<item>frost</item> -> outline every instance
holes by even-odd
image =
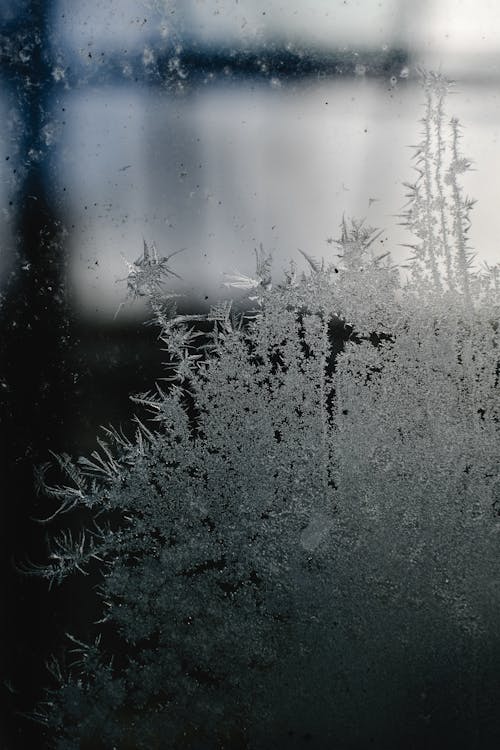
[[[423,74],[425,106],[421,142],[415,146],[416,182],[407,186],[408,202],[401,219],[414,234],[404,282],[388,254],[375,251],[378,231],[362,222],[343,220],[338,238],[329,240],[330,258],[301,250],[308,271],[299,275],[293,261],[280,282],[272,279],[271,255],[260,247],[253,272],[235,271],[224,282],[247,301],[218,303],[205,315],[179,315],[162,286],[174,272],[167,257],[145,242],[142,255],[127,265],[127,296],[149,298],[167,357],[165,377],[152,391],[133,398],[146,412],[133,439],[109,428],[91,458],[57,460],[65,482],[49,486],[46,471],[39,472],[39,488],[57,503],[44,521],[77,509],[92,520],[80,533],[62,532],[53,539],[49,564],[36,572],[57,583],[71,572],[99,569],[102,616],[90,645],[72,635],[77,657],[52,668],[59,687],[50,691],[40,715],[55,735],[58,750],[80,747],[99,735],[105,747],[173,748],[267,747],[271,728],[319,714],[326,723],[351,715],[353,725],[369,717],[370,704],[354,707],[344,684],[354,674],[372,675],[388,657],[379,644],[387,642],[419,671],[430,669],[439,644],[445,642],[471,692],[461,696],[463,717],[473,710],[478,681],[477,660],[466,657],[495,645],[500,601],[491,584],[499,574],[497,543],[499,494],[499,267],[475,269],[467,239],[472,201],[463,194],[459,176],[471,166],[461,153],[459,122],[446,122],[443,105],[449,84],[439,75]],[[367,675],[365,686],[383,700]]]
[[[301,534],[300,539],[301,546],[307,551],[312,552],[324,541],[328,539],[332,522],[331,518],[320,513],[313,513],[307,526]]]
[[[146,68],[147,67],[155,64],[155,56],[154,52],[152,48],[147,45],[144,49],[142,58],[143,64]]]
[[[169,259],[181,252],[177,250],[167,256],[160,257],[154,243],[149,247],[145,240],[143,240],[143,254],[132,263],[125,259],[124,260],[128,270],[128,274],[126,278],[128,297],[133,300],[139,297],[148,297],[157,310],[161,308],[160,292],[163,282],[169,276],[180,277],[169,265]],[[118,313],[124,303],[122,303],[117,312]]]
[[[52,71],[52,75],[55,81],[58,82],[65,80],[66,76],[66,69],[60,66],[56,66]]]
[[[46,146],[50,147],[57,143],[61,133],[61,126],[57,123],[50,122],[45,124],[43,128],[41,133],[43,141]]]

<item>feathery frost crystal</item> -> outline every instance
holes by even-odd
[[[282,282],[271,284],[271,259],[261,247],[254,276],[236,272],[226,277],[226,285],[249,291],[249,311],[236,313],[223,301],[204,316],[179,316],[160,301],[160,282],[171,272],[166,259],[148,251],[129,269],[129,294],[148,294],[170,358],[164,382],[134,399],[147,409],[132,441],[110,428],[90,459],[58,458],[68,486],[44,487],[64,512],[79,508],[93,520],[79,535],[63,534],[53,540],[50,565],[40,570],[51,582],[85,569],[99,570],[102,616],[88,645],[72,634],[66,664],[51,664],[56,681],[38,715],[52,730],[55,748],[259,748],[293,746],[292,732],[310,731],[322,747],[363,741],[362,732],[375,715],[398,722],[391,714],[408,677],[396,669],[402,662],[417,676],[431,669],[435,653],[446,644],[462,671],[461,713],[465,733],[478,718],[478,663],[496,643],[500,606],[498,593],[499,433],[499,268],[474,269],[467,241],[471,200],[464,196],[459,177],[470,165],[460,152],[460,124],[443,113],[448,83],[439,75],[423,74],[425,109],[420,143],[415,147],[416,182],[408,187],[408,202],[402,217],[413,236],[405,283],[387,253],[378,249],[378,233],[361,223],[343,221],[334,263],[303,253],[310,270],[300,276],[293,261]],[[374,682],[384,663],[395,665],[383,692]]]

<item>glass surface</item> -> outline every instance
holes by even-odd
[[[478,265],[498,263],[500,226],[497,179],[500,168],[500,4],[491,0],[139,0],[0,0],[0,415],[2,424],[1,537],[4,571],[1,671],[10,750],[48,747],[50,731],[23,719],[50,684],[44,664],[52,654],[63,654],[66,631],[91,640],[102,611],[95,592],[101,575],[93,568],[89,579],[48,589],[21,571],[47,559],[53,525],[34,522],[52,515],[35,479],[55,455],[89,456],[98,446],[99,426],[113,424],[143,455],[134,415],[149,419],[131,395],[172,388],[166,363],[172,360],[150,319],[158,301],[155,272],[166,268],[160,289],[171,294],[183,319],[206,346],[207,320],[229,341],[227,303],[259,310],[268,291],[294,288],[302,273],[321,274],[330,262],[342,267],[350,220],[364,220],[377,257],[405,266],[415,238],[402,223],[402,212],[422,164],[413,148],[425,138],[425,98],[419,71],[436,71],[457,82],[446,101],[446,138],[452,143],[449,117],[460,118],[463,193],[454,193],[454,177],[434,165],[433,180],[447,184],[449,201],[462,201],[461,225],[451,213],[447,229],[459,239],[464,226]],[[418,437],[421,423],[435,425],[435,455],[455,456],[457,467],[470,449],[475,462],[449,474],[459,497],[474,481],[492,519],[491,529],[473,546],[475,524],[463,546],[477,562],[483,541],[490,555],[462,598],[447,594],[445,578],[414,634],[410,626],[401,638],[390,629],[411,609],[435,571],[430,554],[406,577],[382,566],[380,607],[388,606],[386,620],[368,610],[357,634],[344,622],[346,670],[335,683],[345,700],[339,737],[381,748],[411,746],[408,736],[392,737],[391,714],[415,723],[428,746],[444,747],[454,731],[471,747],[500,747],[496,702],[499,648],[495,638],[496,560],[491,547],[500,500],[493,500],[495,455],[489,436],[496,428],[498,367],[491,369],[496,345],[468,351],[462,336],[456,359],[478,383],[470,402],[461,391],[455,403],[440,380],[444,401],[464,429],[453,432],[442,413],[438,387],[418,396],[412,434]],[[331,452],[352,471],[352,487],[364,477],[366,491],[399,462],[387,447],[407,415],[396,375],[371,401],[339,411],[337,427],[350,441]],[[282,376],[292,402],[302,394],[300,378],[315,361],[322,361],[339,393],[363,377],[344,353],[361,341],[382,357],[394,342],[389,331],[350,329],[335,313],[323,335],[336,337],[331,362],[321,349],[309,358],[306,336],[315,337],[317,320],[300,330],[295,385]],[[267,400],[263,393],[280,367],[280,343],[267,374],[260,372],[260,399],[234,360],[210,398],[224,397],[220,434],[230,434]],[[353,489],[353,504],[362,503],[362,534],[341,539],[368,602],[369,558],[355,564],[368,538],[376,564],[390,554],[392,526],[376,534],[377,514]],[[285,420],[262,445],[261,424],[251,422],[241,447],[256,474],[247,483],[267,497],[262,473],[254,468],[254,443],[266,460],[284,441],[287,405],[269,404],[261,419]],[[294,550],[307,553],[304,581],[314,567],[314,551],[331,529],[324,508],[297,522]],[[314,719],[288,726],[290,748],[308,743],[321,749],[321,709],[309,706]],[[313,455],[318,437],[300,405],[288,417],[298,440],[307,456]],[[315,668],[327,682],[332,664],[315,650],[309,671],[306,651],[297,658],[312,685]],[[451,614],[425,653],[412,650],[411,637],[431,631],[448,607]],[[426,362],[408,355],[418,371],[439,377],[446,358],[434,349]],[[438,557],[455,528],[451,512],[429,544]],[[192,427],[198,405],[185,376],[177,384]],[[434,455],[427,445],[421,471],[408,454],[408,476],[427,478]],[[310,408],[325,401],[325,382],[321,379],[303,395]],[[445,332],[455,315],[445,305],[433,317],[442,324],[441,352],[448,352]],[[365,647],[371,655],[375,675],[366,677],[373,705],[362,696]],[[346,571],[343,585],[323,581],[324,602],[352,584]],[[408,609],[394,606],[394,579],[399,592],[417,592]],[[413,677],[428,659],[437,665],[420,684]],[[193,355],[189,334],[176,331],[178,348]],[[371,279],[352,304],[371,305]],[[438,235],[439,196],[426,210]],[[75,535],[90,514],[86,508],[69,521]],[[411,322],[397,330],[412,353]],[[322,476],[319,468],[301,489],[306,497]],[[465,698],[454,705],[446,703],[448,684]],[[482,390],[481,357],[487,362],[490,391]],[[379,372],[364,361],[366,384]],[[452,714],[465,723],[464,737],[452,724]],[[462,379],[454,370],[450,379],[460,392]],[[418,517],[428,523],[424,496]],[[469,196],[477,200],[468,223]],[[55,474],[56,496],[65,480]],[[411,269],[401,268],[402,279],[411,279]],[[268,253],[272,256],[273,286],[270,282]],[[200,539],[212,522],[205,517]],[[357,433],[348,431],[360,414]],[[377,715],[379,697],[387,711]],[[190,466],[188,483],[199,474]],[[154,282],[144,285],[145,269]],[[55,522],[65,528],[63,513]]]

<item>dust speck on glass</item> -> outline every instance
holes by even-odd
[[[500,18],[489,2],[408,2],[197,0],[95,0],[85,2],[27,0],[0,8],[2,137],[0,308],[5,334],[1,403],[14,437],[5,452],[13,482],[20,481],[26,509],[5,513],[6,526],[30,531],[6,544],[16,585],[32,593],[32,601],[55,611],[36,641],[48,660],[37,690],[26,691],[21,650],[8,658],[5,687],[16,716],[30,716],[30,730],[13,718],[11,746],[107,749],[208,749],[498,747],[500,515],[499,362],[500,267],[496,243],[497,155]],[[23,608],[16,619],[28,644],[32,626]],[[28,350],[37,364],[37,376],[20,354]]]

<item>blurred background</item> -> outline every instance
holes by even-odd
[[[491,0],[163,0],[0,0],[0,382],[2,475],[1,480],[3,586],[1,611],[4,649],[2,664],[5,748],[41,747],[40,729],[22,718],[47,682],[43,662],[87,609],[95,605],[84,591],[70,600],[65,587],[48,595],[42,583],[17,576],[14,564],[27,558],[44,560],[46,529],[31,519],[47,514],[44,501],[34,494],[33,467],[50,459],[50,450],[82,455],[94,449],[99,424],[126,425],[135,411],[128,395],[149,388],[162,373],[162,356],[144,304],[125,302],[127,265],[142,255],[143,240],[155,243],[161,256],[182,249],[171,265],[182,279],[171,278],[182,310],[201,310],[229,293],[221,284],[223,271],[254,272],[253,249],[261,243],[273,256],[277,277],[292,257],[302,267],[298,247],[317,257],[332,258],[343,215],[361,218],[385,231],[380,239],[398,261],[406,256],[399,243],[409,241],[396,216],[404,203],[403,181],[413,179],[410,144],[417,142],[422,105],[416,67],[440,70],[458,83],[448,102],[448,113],[459,117],[465,125],[463,147],[477,169],[465,177],[465,191],[478,200],[470,237],[481,261],[497,262],[500,101],[500,4]]]

